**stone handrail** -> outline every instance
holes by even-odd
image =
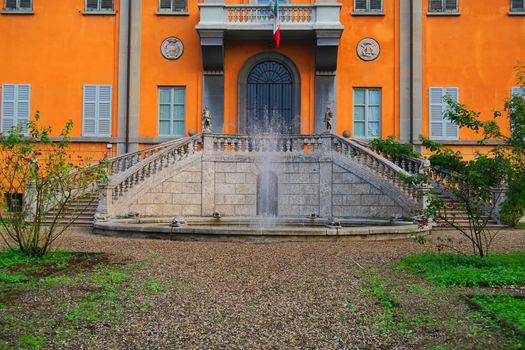
[[[124,154],[111,158],[107,160],[107,170],[108,176],[116,175],[125,171],[137,164],[141,161],[154,155],[167,147],[181,143],[185,142],[186,138],[182,138],[165,142],[152,146],[148,147],[144,149],[129,153]]]
[[[417,198],[417,189],[415,185],[406,180],[411,174],[401,167],[391,161],[380,156],[370,149],[355,141],[334,135],[333,140],[333,148],[336,153],[351,159],[375,172],[392,183],[413,198]]]
[[[155,151],[155,153],[147,157],[147,159],[128,168],[124,171],[114,175],[109,178],[109,183],[107,187],[108,191],[108,197],[113,201],[117,200],[127,192],[153,174],[161,171],[165,168],[190,156],[202,150],[202,135],[199,134],[192,137],[177,140]]]
[[[230,153],[245,152],[249,153],[254,152],[271,152],[290,153],[295,152],[312,153],[318,153],[322,142],[320,135],[259,135],[255,136],[245,135],[217,134],[213,134],[211,145],[214,152],[226,152]]]
[[[360,145],[369,149],[373,152],[390,161],[407,172],[412,175],[417,175],[422,162],[422,159],[415,158],[400,154],[398,155],[392,155],[378,150],[372,149],[368,143],[362,140],[354,140],[355,142],[360,144]]]
[[[268,5],[264,6],[258,5],[228,5],[224,8],[227,12],[228,22],[234,24],[241,24],[245,23],[254,24],[270,24],[273,20],[273,14],[272,10]],[[281,24],[307,24],[312,22],[314,13],[312,5],[295,4],[293,5],[279,5],[279,15]]]

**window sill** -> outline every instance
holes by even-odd
[[[117,13],[114,11],[84,11],[83,10],[82,15],[94,16],[98,15],[103,16],[113,16]]]
[[[385,16],[385,14],[383,11],[371,12],[373,11],[367,12],[368,11],[356,12],[355,11],[350,14],[353,16]]]
[[[166,11],[167,12],[161,11],[157,11],[156,14],[158,16],[189,16],[189,12],[186,10],[184,11],[174,11],[170,12]]]
[[[34,11],[32,10],[9,10],[3,9],[1,12],[2,15],[34,15]]]
[[[525,10],[521,11],[513,10],[515,11],[509,11],[508,14],[510,16],[525,16]]]
[[[458,11],[453,11],[455,12],[427,12],[427,16],[438,16],[436,17],[445,16],[459,16],[462,14]]]

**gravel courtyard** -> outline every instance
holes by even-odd
[[[456,290],[436,288],[418,277],[396,269],[395,262],[403,255],[430,250],[411,239],[392,241],[278,242],[268,243],[210,242],[189,242],[131,239],[97,236],[83,230],[76,229],[62,238],[58,249],[107,253],[111,263],[127,276],[120,287],[148,285],[150,292],[136,293],[113,306],[120,318],[88,326],[77,325],[74,332],[60,342],[51,336],[45,348],[90,349],[448,349],[504,349],[509,347],[510,336],[467,306]],[[87,282],[62,287],[58,285],[21,292],[16,297],[16,305],[23,305],[16,316],[22,319],[33,319],[31,325],[40,332],[54,334],[56,325],[65,322],[59,311],[51,307],[65,300],[72,304],[91,289]],[[495,244],[495,251],[525,250],[525,229],[502,232]],[[0,336],[5,339],[8,331],[0,322]],[[5,309],[0,309],[0,316],[7,317]]]

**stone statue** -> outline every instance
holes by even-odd
[[[333,114],[329,106],[328,108],[327,106],[324,118],[325,126],[326,126],[325,131],[327,133],[331,133],[332,131],[332,124]]]
[[[422,162],[421,163],[418,171],[419,175],[428,176],[431,174],[431,163],[428,156],[425,156]]]
[[[212,118],[211,113],[208,108],[209,107],[205,107],[202,114],[202,132],[212,132]]]

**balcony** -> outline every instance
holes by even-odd
[[[205,2],[199,4],[200,12],[200,21],[196,27],[201,35],[209,31],[222,32],[225,39],[272,39],[273,14],[269,5],[256,5],[248,4],[228,5],[224,3]],[[279,12],[281,28],[281,36],[284,40],[291,39],[302,39],[315,38],[316,31],[335,31],[340,35],[343,28],[340,22],[340,12],[341,4],[336,2],[325,2],[312,4],[284,4],[279,6]]]

